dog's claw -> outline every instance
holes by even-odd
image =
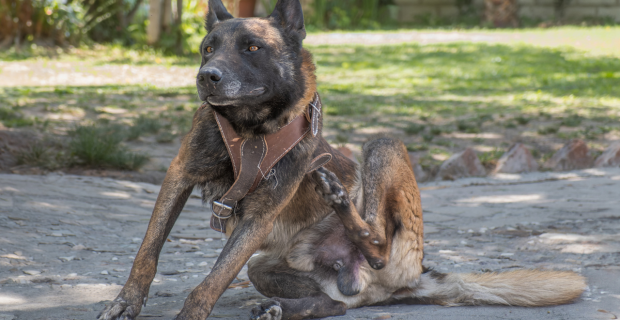
[[[365,238],[369,236],[370,234],[370,232],[366,230],[364,230],[360,232],[360,237]]]
[[[331,206],[335,204],[339,205],[346,204],[348,194],[344,191],[344,187],[340,184],[337,177],[332,173],[323,168],[320,168],[316,170],[317,185],[315,189],[318,194],[322,196],[326,203]]]

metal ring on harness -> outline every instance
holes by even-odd
[[[231,217],[233,212],[233,207],[227,205],[221,202],[217,201],[212,201],[212,207],[213,215],[217,218],[223,220],[225,220]],[[229,214],[224,216],[225,215],[221,215],[222,210],[229,210]],[[219,214],[215,211],[214,206],[217,206],[221,208]]]

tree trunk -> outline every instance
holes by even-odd
[[[162,0],[149,0],[149,6],[150,4],[149,13],[149,24],[147,30],[147,43],[151,45],[156,44],[159,40],[161,32],[162,18]]]
[[[239,4],[240,0],[224,0],[223,3],[227,9],[229,13],[230,13],[234,16],[232,17],[238,17],[239,15]]]
[[[182,24],[183,4],[183,0],[177,0],[177,6],[175,23],[177,36],[175,46],[177,56],[178,55],[183,55],[183,41],[182,36],[183,38],[182,29]]]
[[[518,12],[518,7],[517,0],[485,0],[485,20],[489,23],[496,27],[519,27]]]
[[[132,23],[133,19],[139,8],[143,0],[137,0],[134,5],[132,9],[130,10],[125,18],[126,24],[129,25]]]
[[[116,0],[117,2],[117,9],[116,7],[117,13],[117,17],[119,25],[120,30],[118,31],[124,32],[127,26],[126,19],[125,20],[126,17],[124,13],[124,0]]]
[[[162,27],[165,33],[169,33],[171,32],[173,19],[172,14],[172,1],[170,0],[163,0],[163,14]]]

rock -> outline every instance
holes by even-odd
[[[190,262],[189,262],[185,263],[185,265],[186,267],[190,267],[194,266],[194,263]]]
[[[32,275],[37,276],[35,275],[40,275],[41,273],[41,271],[35,270],[23,270],[24,275],[25,274]]]
[[[202,262],[201,262],[197,265],[202,267],[204,266],[207,266],[208,264],[208,263],[204,261]]]
[[[68,257],[60,257],[58,258],[62,261],[68,262],[66,261],[71,261],[75,259],[75,256],[70,256]]]
[[[497,165],[493,173],[514,173],[533,172],[538,170],[539,166],[538,164],[527,147],[520,143],[517,143],[512,146],[502,156],[498,161]]]
[[[109,275],[109,272],[107,270],[103,270],[103,272],[102,270],[100,274],[105,275]]]
[[[574,139],[566,144],[551,157],[544,165],[545,168],[555,171],[565,171],[589,168],[592,164],[592,159],[589,154],[589,150],[585,142],[579,139]]]
[[[596,160],[594,164],[595,167],[616,167],[620,166],[620,141],[615,143],[614,143],[607,148]]]
[[[454,155],[442,163],[436,176],[436,180],[453,180],[458,178],[476,176],[485,176],[486,171],[473,149],[468,148],[464,151]]]
[[[411,152],[408,153],[408,154],[414,173],[417,182],[420,183],[426,181],[428,178],[428,176],[419,163],[419,156],[418,156]]]
[[[87,249],[86,246],[82,245],[83,244],[79,244],[74,246],[73,245],[72,250],[80,251],[78,250],[85,250]]]
[[[4,255],[0,255],[0,258],[14,259],[17,260],[28,260],[28,258],[23,256],[20,254],[6,254]]]

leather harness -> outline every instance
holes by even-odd
[[[314,98],[303,115],[299,115],[274,133],[251,138],[241,138],[234,130],[229,121],[215,111],[213,111],[221,134],[233,166],[235,181],[228,191],[218,200],[212,202],[212,214],[210,222],[211,228],[217,231],[226,233],[226,220],[232,216],[239,201],[256,189],[262,179],[268,179],[276,173],[272,169],[277,163],[305,137],[310,133],[314,138],[318,134],[322,103],[319,96],[316,92]],[[328,163],[332,158],[331,153],[323,153],[314,158],[306,172],[311,172]]]

